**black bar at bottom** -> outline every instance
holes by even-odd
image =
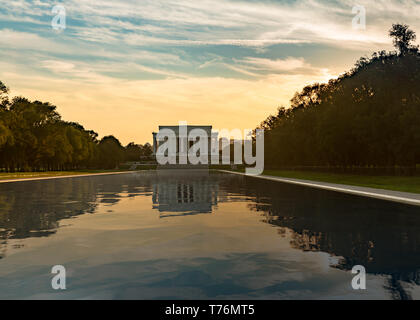
[[[111,300],[101,301],[97,300],[89,301],[84,300],[70,301],[9,301],[0,301],[0,307],[17,309],[22,313],[29,312],[32,316],[35,310],[50,310],[50,304],[57,310],[61,309],[67,318],[71,316],[79,317],[83,314],[83,318],[91,315],[97,317],[99,312],[119,319],[128,318],[143,319],[180,319],[185,320],[194,319],[276,319],[307,316],[329,319],[345,316],[358,317],[365,317],[370,314],[375,315],[385,312],[390,316],[392,312],[401,317],[401,306],[407,313],[411,307],[415,311],[419,308],[417,303],[402,302],[404,306],[399,303],[386,301],[311,301],[239,300],[219,300],[215,301],[209,300],[176,300],[172,301],[166,300]]]

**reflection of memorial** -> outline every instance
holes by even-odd
[[[218,193],[218,181],[210,178],[208,171],[199,172],[189,171],[187,176],[179,174],[175,172],[160,172],[158,175],[159,179],[153,184],[153,208],[159,210],[161,213],[160,217],[200,214],[201,213],[211,213],[213,206],[217,205]]]

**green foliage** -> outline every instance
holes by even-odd
[[[125,150],[114,136],[108,136],[99,141],[97,140],[98,134],[90,130],[86,130],[78,123],[63,121],[53,105],[36,101],[31,101],[22,97],[15,97],[10,102],[7,96],[8,88],[0,81],[0,171],[14,172],[19,171],[43,171],[83,169],[87,168],[110,169],[117,168],[124,159],[129,148]],[[140,147],[140,154],[151,154],[150,144]],[[140,159],[139,155],[136,160]]]
[[[113,169],[117,167],[119,163],[123,160],[124,156],[124,150],[119,141],[113,136],[106,136],[100,141],[99,146],[100,158],[103,160],[104,168],[109,169]]]
[[[152,146],[148,143],[147,143],[143,145],[135,144],[134,142],[130,142],[125,148],[125,160],[128,161],[140,161],[140,159],[149,159],[152,155],[153,151]]]
[[[415,38],[415,34],[405,26],[395,25],[389,34],[395,36],[395,44],[401,53],[379,51],[370,58],[361,58],[352,70],[325,84],[316,84],[306,87],[291,100],[291,109],[279,108],[277,115],[270,116],[258,127],[265,129],[265,159],[268,166],[392,166],[414,166],[420,162],[420,54],[417,48],[410,46],[410,42]]]

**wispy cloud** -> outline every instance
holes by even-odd
[[[166,122],[179,116],[173,109],[186,110],[193,115],[190,121],[218,122],[217,126],[239,125],[235,121],[237,111],[247,118],[246,126],[252,127],[251,123],[261,121],[265,114],[280,104],[286,104],[294,92],[309,82],[325,81],[350,67],[357,58],[379,49],[392,49],[392,44],[386,33],[393,22],[404,22],[420,33],[420,2],[416,0],[361,0],[357,3],[365,6],[367,14],[367,30],[354,30],[351,24],[353,17],[352,8],[355,4],[353,0],[286,0],[282,1],[260,0],[118,0],[67,0],[62,2],[67,11],[67,28],[58,34],[51,27],[52,7],[58,3],[54,0],[0,0],[0,67],[2,80],[23,94],[57,103],[63,108],[64,114],[106,134],[105,125],[114,126],[105,120],[104,108],[112,108],[116,105],[126,105],[120,113],[134,118],[133,109],[145,111],[156,117],[165,117]],[[77,119],[72,109],[76,98],[81,100],[86,113],[89,109],[97,116],[95,124],[87,119]],[[226,115],[213,117],[208,114],[209,108]],[[139,140],[148,140],[148,133],[140,133]],[[159,109],[155,113],[149,113],[153,108]]]
[[[263,58],[247,57],[241,61],[249,66],[247,67],[257,70],[274,71],[287,72],[299,69],[311,67],[305,62],[303,58],[297,58],[289,57],[285,59],[278,59],[272,60]]]

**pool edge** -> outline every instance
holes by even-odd
[[[244,173],[226,170],[217,170],[220,172],[235,174],[250,177],[292,184],[338,192],[373,198],[395,202],[418,206],[420,206],[420,194],[411,193],[396,191],[363,187],[348,185],[330,183],[299,179],[285,178],[273,176],[261,175],[256,176],[254,175],[248,175]]]

